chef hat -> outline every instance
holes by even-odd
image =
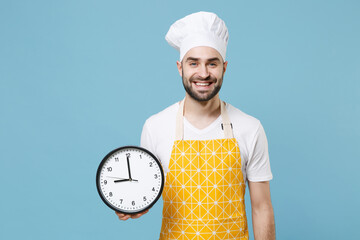
[[[197,12],[189,15],[179,20],[172,24],[168,32],[165,37],[166,41],[173,47],[179,51],[180,51],[180,62],[184,56],[191,48],[201,46],[206,46],[211,47],[217,50],[225,61],[227,43],[229,37],[227,28],[223,20],[220,19],[216,14],[208,12]]]

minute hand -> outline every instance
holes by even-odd
[[[128,169],[129,179],[132,180],[130,168],[129,157],[131,156],[127,155],[127,163]]]

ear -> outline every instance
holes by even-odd
[[[180,61],[178,61],[176,62],[179,73],[182,78],[182,65]]]
[[[223,68],[223,73],[225,73],[227,68],[228,61],[226,61],[225,63],[224,61]]]

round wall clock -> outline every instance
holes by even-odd
[[[159,161],[153,154],[144,148],[133,146],[125,146],[116,149],[107,154],[101,162],[98,168],[96,178],[97,189],[100,196],[104,203],[112,209],[119,212],[129,214],[139,213],[148,209],[153,206],[160,197],[164,186],[164,175],[163,170]]]

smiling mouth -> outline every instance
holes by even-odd
[[[212,82],[195,82],[194,81],[195,85],[200,86],[208,86],[212,84]]]

